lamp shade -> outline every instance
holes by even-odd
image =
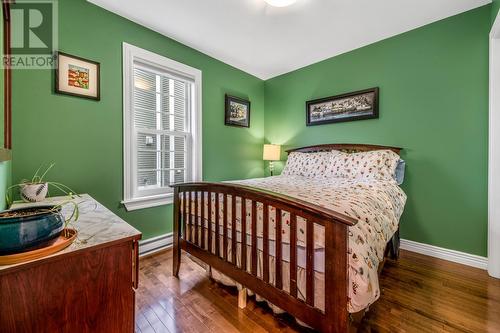
[[[281,147],[280,145],[270,144],[264,144],[263,153],[263,160],[270,161],[276,161],[280,160],[281,151]]]

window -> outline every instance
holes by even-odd
[[[127,210],[132,210],[172,203],[173,191],[170,184],[201,180],[201,71],[148,51],[123,43],[124,149],[124,204]]]

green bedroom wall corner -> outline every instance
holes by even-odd
[[[17,181],[32,174],[41,163],[56,162],[48,177],[64,183],[82,193],[86,192],[143,232],[143,239],[170,232],[172,228],[172,205],[126,212],[120,203],[123,194],[122,101],[122,42],[126,42],[200,69],[203,76],[202,90],[203,124],[203,179],[208,180],[221,180],[259,177],[263,175],[262,149],[264,134],[264,82],[255,77],[83,0],[59,1],[59,49],[65,52],[100,62],[101,66],[101,101],[97,101],[62,95],[54,94],[53,72],[48,70],[16,70],[13,74],[13,180]],[[251,100],[251,128],[237,128],[224,126],[224,96],[226,92],[247,97]]]
[[[405,33],[266,81],[265,86],[265,141],[283,144],[285,148],[321,143],[344,142],[383,144],[404,147],[402,157],[407,160],[406,180],[403,188],[408,195],[407,205],[401,221],[402,237],[416,241],[479,255],[486,256],[487,232],[487,156],[488,106],[488,38],[491,10],[488,5]],[[375,86],[380,87],[380,119],[305,127],[305,101],[313,99]]]
[[[500,7],[500,0],[493,0],[491,4],[491,24],[493,25],[494,22],[498,14]]]

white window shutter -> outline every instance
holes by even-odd
[[[134,70],[134,128],[137,140],[137,191],[171,191],[170,185],[188,181],[187,158],[190,153],[186,142],[190,134],[190,130],[188,122],[189,108],[190,104],[188,100],[189,92],[193,84],[173,75],[145,69],[140,63],[136,63]]]

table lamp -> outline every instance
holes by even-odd
[[[269,163],[269,167],[271,175],[272,177],[273,175],[274,168],[273,161],[279,161],[280,159],[281,151],[281,147],[280,145],[272,144],[264,144],[263,153],[263,160],[267,161],[271,161]]]

